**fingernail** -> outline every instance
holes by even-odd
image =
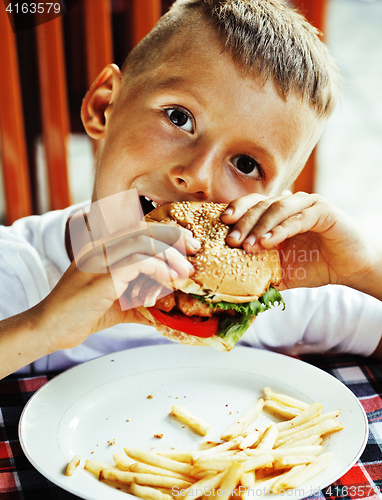
[[[188,261],[186,261],[187,267],[190,269],[188,270],[194,271],[194,266]]]
[[[245,243],[251,246],[253,246],[256,241],[256,239],[254,235],[249,235],[251,236],[248,236],[244,242]]]
[[[229,208],[225,210],[222,214],[223,215],[232,215],[234,212],[232,208]]]
[[[179,278],[179,275],[175,270],[171,269],[170,272],[171,279],[176,280]]]
[[[238,241],[240,239],[241,235],[240,231],[236,230],[235,230],[228,235],[232,240]]]
[[[269,240],[272,236],[272,232],[269,232],[264,235],[263,234],[263,238],[266,240]]]
[[[201,246],[200,242],[196,239],[195,238],[191,238],[190,240],[190,244],[193,249],[195,250],[199,250]]]

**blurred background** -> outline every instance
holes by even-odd
[[[382,241],[382,0],[328,0],[323,29],[326,41],[339,67],[343,80],[341,102],[328,123],[316,151],[313,190],[321,194],[361,223],[378,241]],[[88,79],[86,71],[86,45],[84,39],[84,27],[86,23],[83,1],[81,0],[63,18],[63,33],[70,132],[67,141],[67,165],[70,202],[75,203],[89,199],[92,191],[92,144],[85,134],[80,119],[81,101],[88,87]],[[43,130],[41,108],[38,62],[36,56],[36,46],[35,27],[15,34],[20,73],[22,104],[27,151],[27,158],[32,195],[31,213],[40,214],[52,208],[47,179],[46,154],[42,139]],[[131,0],[110,0],[113,61],[120,66],[135,42],[131,22],[134,15]],[[10,223],[6,209],[4,175],[0,166],[0,223]],[[161,0],[161,13],[166,12],[173,0]]]

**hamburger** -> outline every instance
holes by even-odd
[[[200,250],[188,258],[195,268],[194,274],[178,289],[157,299],[152,307],[138,307],[139,312],[152,322],[156,329],[163,335],[176,342],[191,345],[210,345],[220,350],[230,351],[253,322],[258,314],[270,308],[276,303],[285,305],[279,292],[275,287],[281,282],[281,269],[278,249],[264,250],[257,254],[249,254],[245,250],[228,246],[225,241],[229,231],[229,226],[223,223],[220,217],[228,205],[223,204],[200,202],[177,202],[159,206],[145,216],[146,222],[180,225],[191,231],[193,235],[201,244]]]

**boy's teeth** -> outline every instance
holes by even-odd
[[[151,203],[154,207],[155,208],[156,208],[160,205],[159,204],[149,198],[145,196],[144,198]]]

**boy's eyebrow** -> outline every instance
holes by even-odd
[[[200,105],[205,106],[206,102],[200,94],[193,87],[193,92],[190,91],[190,84],[187,85],[187,79],[181,76],[177,75],[178,76],[170,76],[156,83],[154,88],[156,92],[157,90],[176,89],[176,87],[181,87],[182,92],[189,95],[197,101]]]

